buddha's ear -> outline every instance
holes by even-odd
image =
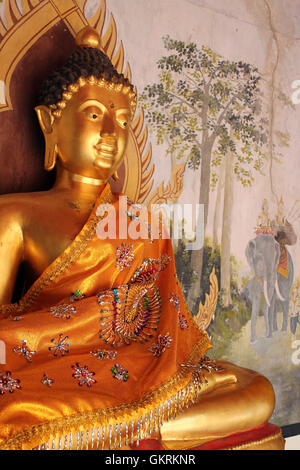
[[[53,122],[54,124],[54,119],[50,110],[47,106],[41,105],[35,108],[39,122],[45,138],[45,154],[44,167],[47,171],[51,171],[55,167],[57,155],[56,133],[54,131]]]
[[[40,106],[35,107],[35,111],[36,111],[39,122],[39,123],[44,134],[49,134],[53,132],[53,126],[54,118],[50,110],[47,106],[42,105],[38,105]]]

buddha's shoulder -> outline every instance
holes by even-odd
[[[21,221],[21,220],[25,215],[27,217],[35,214],[36,209],[43,206],[43,202],[47,199],[47,192],[36,192],[32,193],[16,193],[1,195],[0,198],[0,220],[5,221],[11,220],[15,222]]]

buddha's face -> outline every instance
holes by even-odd
[[[58,156],[63,167],[72,172],[84,176],[106,180],[113,174],[120,164],[124,156],[128,139],[129,132],[130,106],[128,96],[118,91],[90,84],[86,84],[74,94],[63,111],[61,117],[54,122]]]

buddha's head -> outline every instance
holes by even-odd
[[[129,123],[135,111],[136,97],[133,87],[123,75],[118,73],[105,53],[101,50],[100,39],[97,33],[91,27],[87,27],[77,35],[76,40],[77,47],[61,69],[51,74],[42,86],[38,105],[36,109],[40,125],[44,135],[46,144],[45,161],[45,168],[49,170],[53,169],[58,159],[61,166],[72,173],[105,181],[114,174],[121,163],[125,153],[129,132]]]

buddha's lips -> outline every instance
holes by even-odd
[[[94,146],[98,154],[104,157],[111,158],[115,155],[117,151],[117,147],[116,142],[112,142],[100,141],[102,142]]]

